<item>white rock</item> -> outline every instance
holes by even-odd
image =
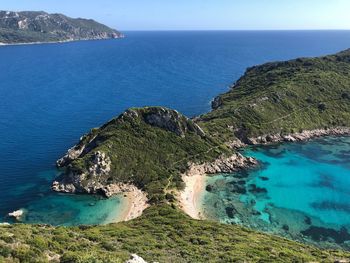
[[[124,263],[147,263],[143,258],[135,254],[131,254],[131,259],[130,259]]]
[[[13,217],[17,220],[18,220],[23,216],[24,212],[24,211],[20,209],[21,210],[18,210],[8,214],[8,216]]]

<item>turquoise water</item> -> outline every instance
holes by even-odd
[[[95,201],[96,197],[61,196],[51,192],[49,187],[55,175],[55,161],[63,155],[81,136],[92,128],[99,126],[129,107],[151,105],[162,105],[176,109],[189,116],[197,115],[209,111],[211,99],[218,94],[227,91],[228,87],[243,74],[247,67],[269,61],[290,59],[302,56],[318,56],[337,52],[350,47],[350,31],[264,31],[254,32],[234,31],[212,32],[126,32],[126,39],[99,41],[88,41],[59,44],[11,46],[0,47],[0,168],[0,221],[8,221],[7,213],[20,208],[26,208],[28,212],[25,222],[61,224],[99,223],[113,216],[120,207],[122,199]]]
[[[313,242],[326,246],[341,246],[349,249],[350,239],[350,137],[329,137],[302,143],[290,143],[279,145],[248,148],[242,154],[256,158],[260,161],[260,165],[257,169],[228,175],[221,175],[208,178],[207,184],[213,185],[213,192],[206,192],[203,203],[207,216],[225,223],[237,223],[265,231],[304,241]]]
[[[123,195],[118,195],[108,199],[98,196],[61,194],[53,193],[50,189],[51,182],[59,173],[56,169],[42,172],[37,175],[38,178],[42,178],[43,182],[39,185],[34,184],[26,184],[16,187],[16,192],[15,192],[7,198],[15,198],[19,195],[24,194],[29,191],[35,194],[29,203],[15,209],[22,209],[25,213],[19,222],[30,223],[42,223],[56,225],[67,225],[65,226],[84,224],[89,225],[113,223],[120,220],[121,213],[123,213],[128,205],[127,200]],[[3,217],[8,222],[14,222],[11,218]]]

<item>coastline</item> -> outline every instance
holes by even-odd
[[[143,211],[147,208],[149,207],[148,200],[146,194],[142,191],[136,188],[136,187],[132,187],[128,192],[121,193],[123,194],[123,202],[122,206],[123,208],[121,212],[118,215],[114,222],[116,223],[119,222],[128,221],[136,218],[142,215]]]
[[[258,137],[252,138],[239,138],[227,143],[228,147],[237,149],[252,146],[275,144],[290,142],[299,142],[306,141],[322,137],[333,136],[350,136],[350,127],[333,127],[335,128],[322,129],[306,130],[301,132],[295,133],[291,133],[286,135],[278,134],[266,134]]]
[[[206,180],[206,174],[198,174],[200,173],[192,175],[184,175],[183,180],[186,186],[184,190],[180,192],[178,200],[179,200],[179,204],[181,209],[188,215],[192,218],[200,220],[205,219],[201,205],[201,199],[203,195],[205,190]]]
[[[111,38],[89,39],[72,39],[56,41],[31,42],[12,43],[6,43],[0,42],[0,47],[11,46],[15,46],[32,45],[51,44],[58,44],[75,42],[86,41],[94,41],[103,40],[120,39],[125,38],[125,35],[121,35],[121,36],[115,38]]]
[[[238,162],[235,163],[235,167],[231,167],[228,171],[220,167],[216,171],[210,168],[213,164],[217,164],[213,167],[217,168],[218,160],[211,164],[204,164],[200,165],[192,164],[186,173],[182,175],[183,182],[185,183],[185,189],[178,192],[178,202],[179,208],[183,210],[189,216],[194,219],[202,220],[206,218],[203,212],[203,208],[201,204],[201,199],[205,193],[206,181],[206,176],[209,174],[214,174],[233,172],[238,169],[245,169],[257,164],[256,160],[251,158],[241,156],[244,158],[249,158],[246,160],[250,160],[250,164],[245,164]],[[229,147],[239,149],[254,145],[257,146],[261,145],[278,144],[289,142],[301,142],[328,136],[350,136],[350,128],[346,127],[335,127],[337,128],[325,129],[319,129],[304,131],[300,133],[290,134],[283,136],[278,134],[276,135],[266,135],[255,138],[249,138],[249,143],[245,143],[241,140],[238,139],[229,143]]]
[[[182,179],[185,184],[185,188],[177,193],[178,206],[189,216],[194,219],[206,219],[203,212],[203,208],[201,204],[202,198],[205,192],[207,175],[213,175],[223,173],[232,173],[244,169],[258,165],[258,162],[254,158],[244,157],[240,153],[236,153],[230,156],[222,156],[213,161],[213,162],[198,164],[193,163],[189,165],[189,169],[182,175]]]

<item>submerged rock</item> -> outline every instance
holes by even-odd
[[[315,241],[319,242],[322,241],[327,241],[330,239],[334,240],[335,243],[340,244],[350,240],[350,235],[347,229],[343,227],[339,230],[335,230],[335,229],[320,227],[316,226],[312,226],[305,230],[300,233],[306,236],[308,236]]]
[[[206,187],[206,191],[211,192],[212,192],[214,187],[211,185],[207,185]]]
[[[231,207],[226,207],[225,209],[226,213],[229,218],[234,218],[234,217],[237,212],[235,208]]]

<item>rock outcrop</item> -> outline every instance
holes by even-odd
[[[125,112],[120,118],[138,118],[140,117],[148,124],[155,127],[161,128],[174,133],[184,138],[187,132],[193,132],[203,137],[206,136],[204,132],[198,125],[188,118],[178,112],[179,111],[169,109],[164,107],[146,107],[141,110],[139,109],[130,109]]]
[[[91,159],[90,165],[86,172],[70,170],[68,165],[68,172],[59,177],[53,182],[52,187],[53,190],[58,192],[73,193],[87,193],[94,194],[104,192],[103,190],[106,184],[102,178],[108,175],[111,169],[111,160],[105,153],[101,151],[97,151],[92,154]]]
[[[19,210],[17,210],[8,214],[9,217],[12,217],[16,219],[16,220],[20,220],[24,213],[25,212],[21,209]]]
[[[304,141],[319,137],[330,136],[337,136],[350,135],[350,128],[346,127],[337,127],[335,128],[323,129],[319,129],[303,131],[298,133],[284,134],[269,134],[261,136],[254,138],[248,138],[244,137],[228,143],[229,146],[233,148],[240,148],[249,145],[261,145],[277,143],[284,142],[291,142]]]
[[[73,161],[81,156],[84,152],[84,151],[88,151],[88,145],[94,140],[96,136],[91,136],[93,135],[90,134],[86,135],[81,138],[79,143],[70,149],[68,151],[63,157],[56,161],[56,164],[58,168],[66,166]]]
[[[147,263],[143,258],[135,254],[132,254],[130,259],[125,262],[126,263]]]
[[[249,157],[245,157],[239,153],[237,153],[228,157],[222,156],[213,162],[211,162],[200,164],[190,164],[188,169],[185,174],[185,176],[189,176],[199,174],[212,174],[227,173],[231,173],[239,170],[256,166],[259,162],[253,158]]]

